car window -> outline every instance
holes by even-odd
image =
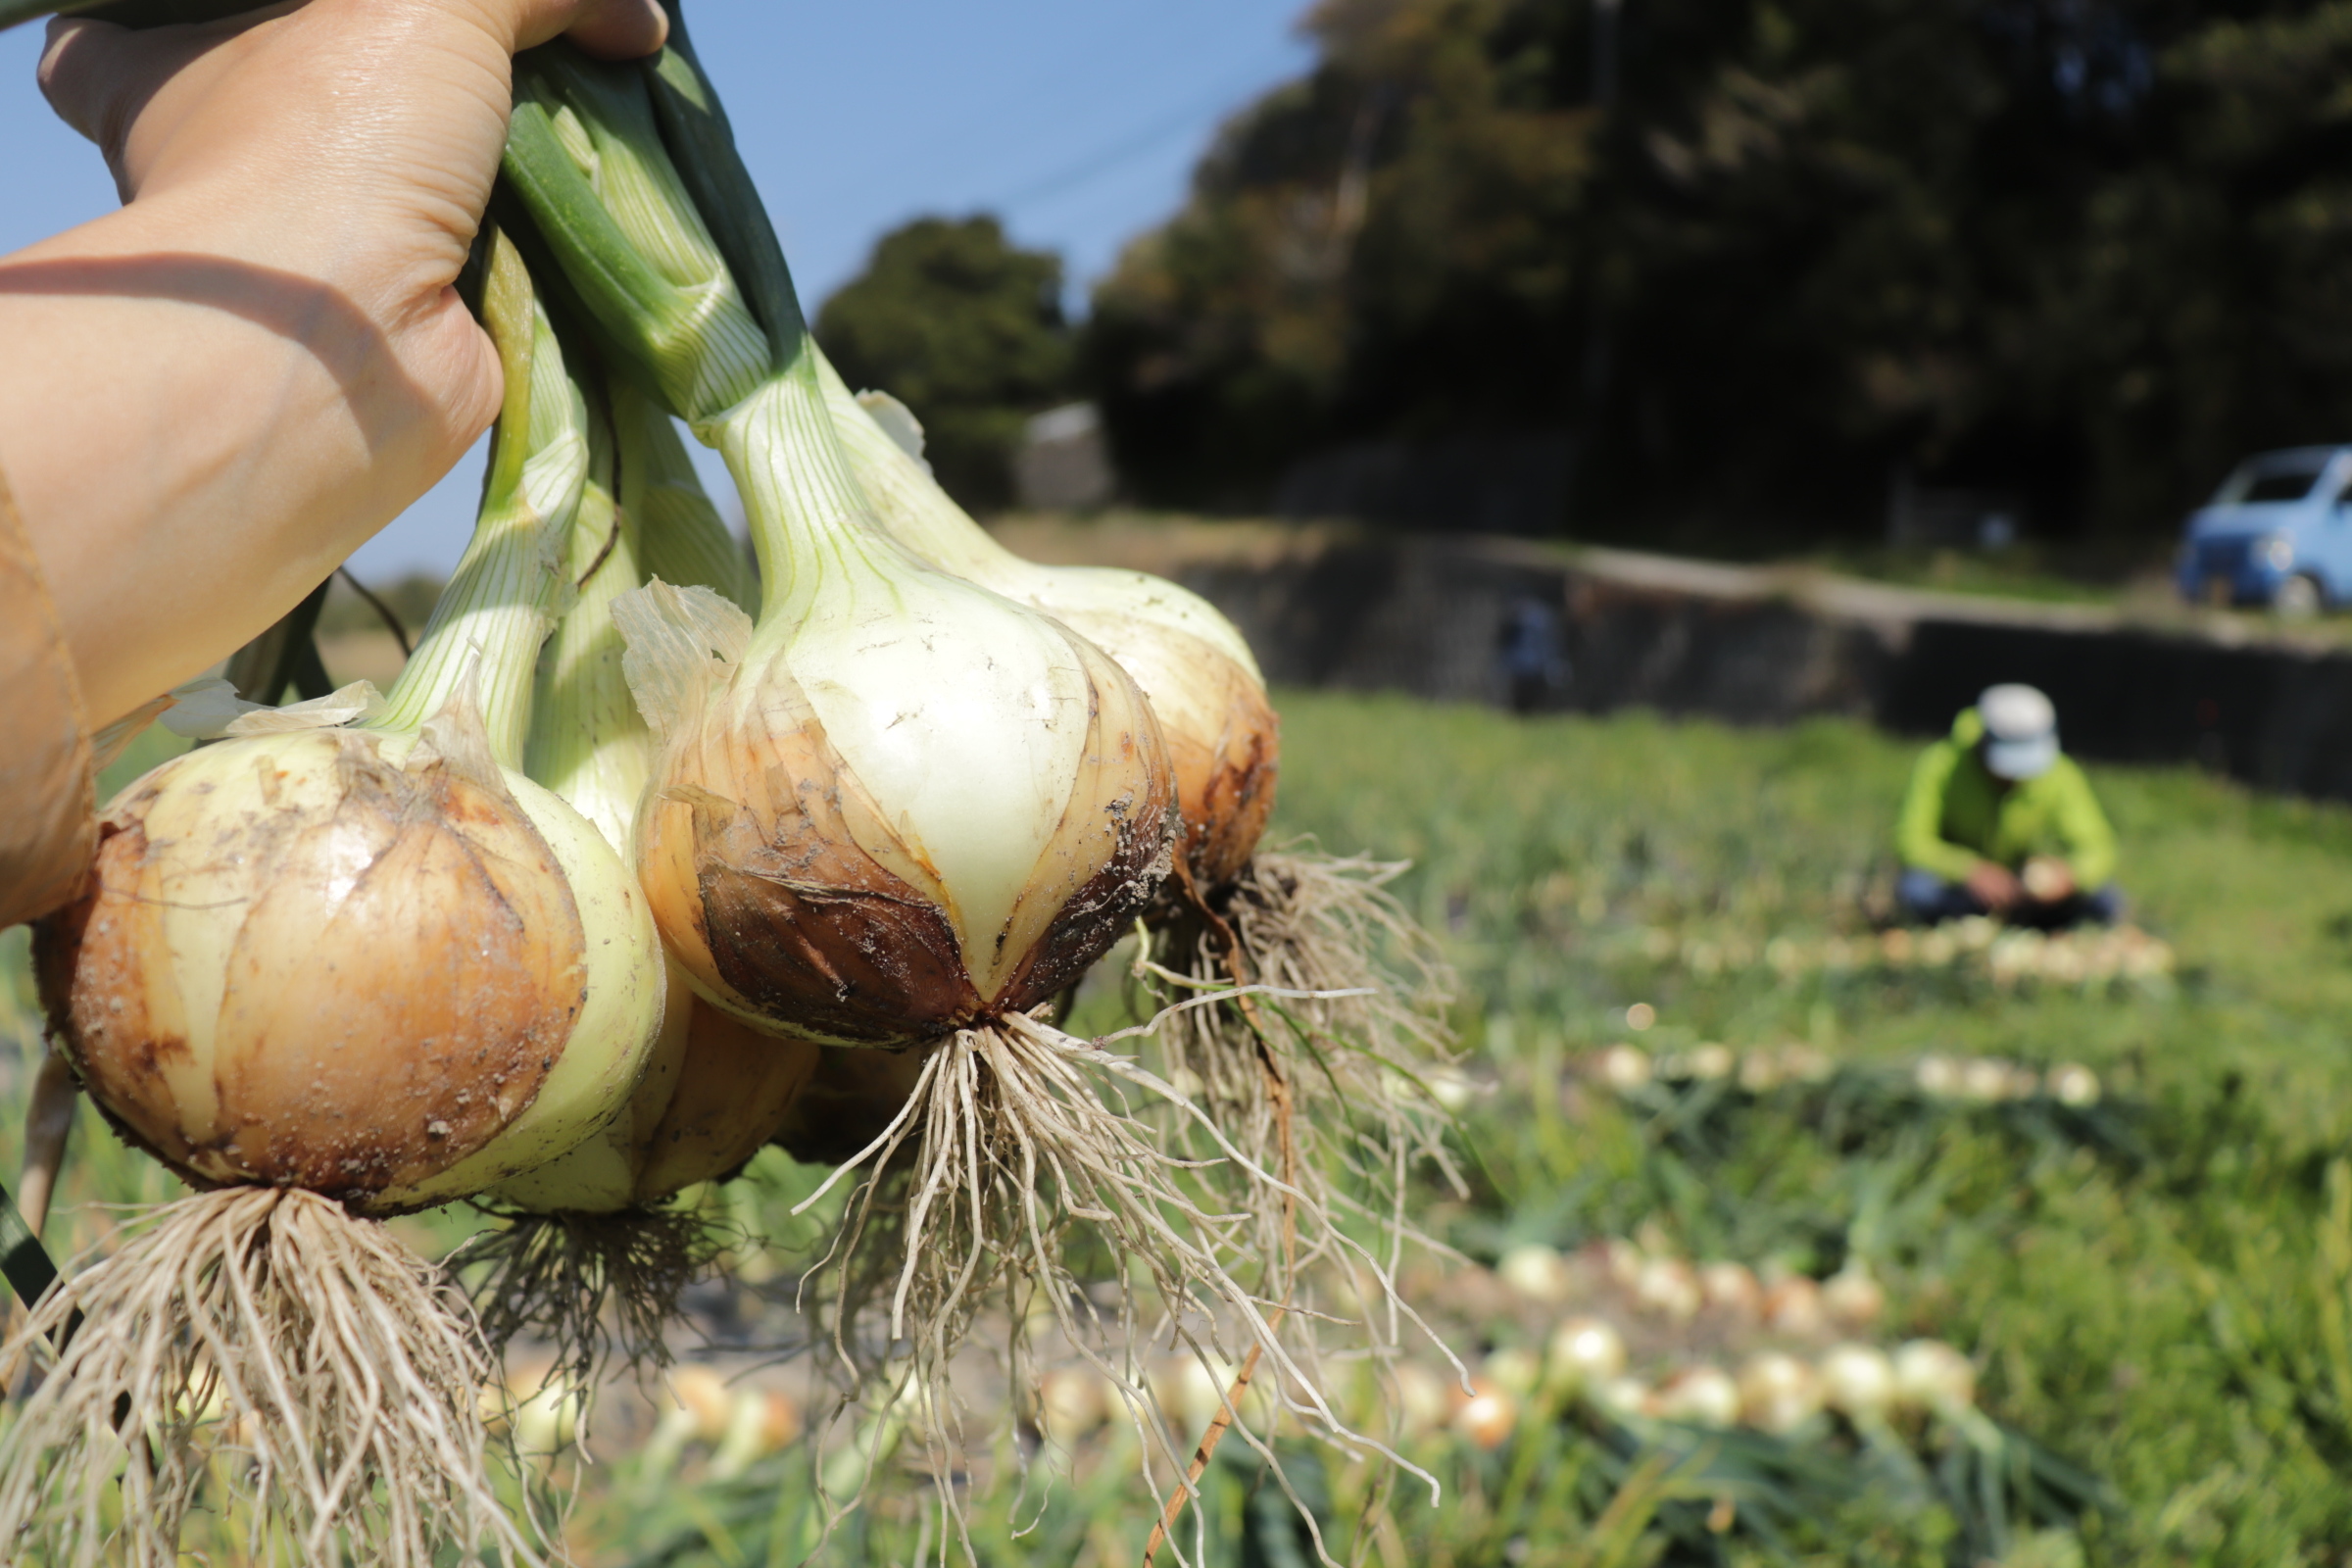
[[[2247,505],[2300,501],[2309,495],[2325,465],[2306,467],[2267,467],[2243,472],[2234,476],[2219,499],[2222,504]]]

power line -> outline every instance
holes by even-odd
[[[1229,101],[1263,79],[1263,72],[1251,72],[1246,76],[1231,77],[1155,120],[1137,132],[1008,194],[977,204],[986,209],[1007,210],[1046,199],[1082,185],[1172,138],[1176,133],[1193,131],[1201,113]]]

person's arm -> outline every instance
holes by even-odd
[[[2066,848],[2067,867],[2080,892],[2093,893],[2114,879],[2118,857],[2115,835],[2085,776],[2072,759],[2060,759],[2056,809],[2057,826]]]
[[[216,662],[274,620],[455,464],[499,407],[498,363],[453,290],[497,167],[509,108],[511,53],[567,29],[597,52],[629,57],[659,46],[664,22],[653,0],[316,0],[226,23],[134,32],[79,19],[53,23],[41,82],[61,116],[101,145],[126,203],[122,210],[0,260],[0,458],[92,723],[104,724]]]
[[[1933,745],[1923,752],[1916,764],[1899,812],[1896,836],[1896,850],[1904,866],[1927,870],[1953,882],[1965,881],[1981,860],[1977,854],[1941,838],[1941,825],[1947,789],[1962,755],[1959,748],[1947,741]]]
[[[93,852],[96,831],[91,808],[94,764],[76,679],[38,567],[4,485],[0,483],[0,692],[5,692],[8,741],[0,747],[0,928],[42,914],[73,897]]]

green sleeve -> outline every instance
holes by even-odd
[[[1948,740],[1930,746],[1919,758],[1903,802],[1897,827],[1896,849],[1905,867],[1928,870],[1953,881],[1963,880],[1977,865],[1981,858],[1971,851],[1943,840],[1940,831],[1947,790],[1961,757],[1961,749]]]
[[[2114,876],[2117,862],[2116,838],[2083,772],[2069,759],[2061,759],[2056,811],[2058,828],[2065,844],[2069,868],[2079,886],[2086,892],[2105,886]]]

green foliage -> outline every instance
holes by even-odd
[[[2331,1561],[2352,1534],[2340,1478],[2352,1183],[2336,1161],[2346,1136],[2352,953],[2344,944],[2352,814],[2340,807],[2262,798],[2185,770],[2090,769],[2126,848],[2121,875],[2141,919],[2176,945],[2184,972],[2175,992],[1994,991],[1949,977],[1828,970],[1785,977],[1763,964],[1703,969],[1640,939],[1655,930],[1724,942],[1860,930],[1867,894],[1892,872],[1885,843],[1912,748],[1840,722],[1767,733],[1636,717],[1522,721],[1386,699],[1287,700],[1284,823],[1315,830],[1330,847],[1415,856],[1406,896],[1452,934],[1500,1085],[1469,1126],[1494,1187],[1451,1220],[1455,1239],[1491,1256],[1508,1242],[1574,1243],[1654,1227],[1690,1257],[1775,1258],[1821,1275],[1861,1254],[1889,1286],[1895,1323],[1978,1350],[1986,1412],[2113,1487],[2120,1505],[2081,1524],[2087,1562]],[[1808,1041],[1846,1062],[1903,1065],[1929,1052],[2088,1062],[2124,1097],[2107,1133],[1850,1090],[1726,1093],[1661,1106],[1574,1096],[1552,1116],[1539,1091],[1568,1055],[1625,1037],[1624,1006],[1639,1000],[1658,1009],[1651,1043]],[[1859,1535],[1830,1538],[1831,1561],[1874,1561]]]
[[[2091,769],[2125,848],[2122,881],[2181,960],[2172,987],[1992,986],[1973,972],[1860,966],[1782,970],[1738,953],[1864,937],[1912,747],[1841,722],[1766,733],[1638,716],[1526,720],[1390,698],[1285,694],[1281,831],[1417,862],[1398,886],[1462,965],[1472,1195],[1428,1194],[1430,1225],[1469,1255],[1640,1235],[1691,1259],[1731,1258],[1822,1276],[1862,1260],[1888,1292],[1882,1339],[1935,1335],[1974,1354],[1984,1420],[1870,1439],[1822,1428],[1786,1441],[1537,1407],[1492,1454],[1437,1434],[1410,1450],[1445,1483],[1444,1499],[1370,1466],[1301,1455],[1297,1480],[1337,1558],[1389,1568],[1691,1563],[2125,1565],[2338,1562],[2352,1544],[2352,808],[2263,798],[2186,770]],[[808,1443],[727,1477],[704,1455],[620,1450],[585,1472],[569,1539],[581,1562],[616,1565],[929,1561],[944,1542],[935,1494],[904,1454],[820,1550],[819,1463]],[[982,1456],[963,1498],[980,1563],[1135,1563],[1153,1516],[1117,1422],[1096,1464],[1011,1486],[1013,1447]],[[769,1152],[723,1198],[747,1237],[736,1260],[753,1279],[718,1320],[761,1323],[822,1243],[821,1217],[786,1218],[815,1177]],[[1811,1046],[1839,1063],[1830,1078],[1744,1089],[1733,1079],[1614,1094],[1569,1070],[1594,1049],[1635,1037],[1650,1048]],[[1229,1443],[1205,1482],[1207,1561],[1251,1568],[1313,1560],[1255,1458]],[[1974,1103],[1920,1093],[1911,1066],[1926,1053],[2088,1063],[2106,1086],[2097,1104]],[[157,1201],[174,1185],[84,1114],[61,1210],[61,1250],[98,1244],[117,1219],[99,1201]],[[400,1223],[419,1245],[446,1249],[474,1222],[459,1210]],[[0,1028],[34,1032],[21,972],[0,971]],[[15,1169],[19,1118],[0,1112],[0,1169]],[[1657,1009],[1646,1035],[1627,1031],[1632,1002]]]
[[[1286,463],[1320,444],[1504,427],[1576,431],[1578,532],[1636,532],[1736,517],[1743,529],[1814,534],[1875,524],[1894,466],[1928,481],[2022,491],[2040,530],[2164,531],[2249,449],[2339,438],[2352,421],[2352,301],[2333,263],[2347,212],[2341,158],[2352,6],[2282,0],[1659,0],[1624,8],[1610,101],[1595,99],[1595,7],[1564,0],[1330,0],[1311,17],[1323,58],[1309,78],[1274,92],[1229,125],[1177,218],[1137,242],[1098,292],[1088,353],[1125,470],[1151,500],[1253,505]]]
[[[944,486],[970,510],[1003,507],[1012,496],[1009,462],[1027,416],[1060,401],[1067,393],[1071,350],[1060,308],[1061,269],[1057,256],[1013,247],[995,217],[983,215],[959,220],[924,217],[880,238],[864,272],[830,298],[818,315],[815,334],[852,387],[883,389],[906,404],[924,425],[927,457]]]

